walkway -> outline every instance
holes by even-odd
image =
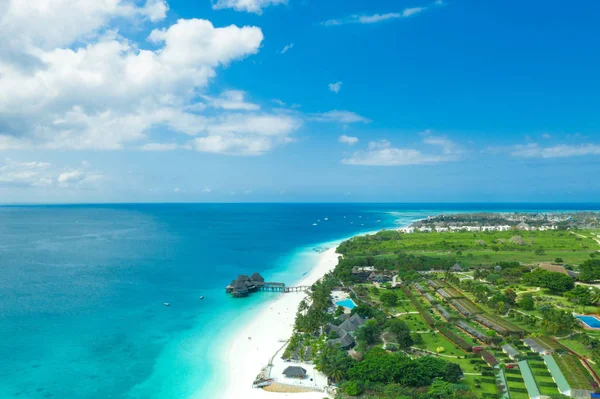
[[[529,314],[514,308],[511,310],[522,314],[529,317],[535,317],[541,320],[543,320],[543,318],[539,316]]]

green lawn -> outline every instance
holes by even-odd
[[[476,388],[476,384],[475,380],[477,379],[481,381],[483,377],[477,376],[468,375],[460,382],[462,382],[472,387],[472,392],[475,392],[479,397],[483,397],[484,394],[491,394],[495,395],[498,393],[496,385],[491,383],[485,383],[481,382],[479,388]],[[484,377],[490,379],[495,379],[495,377]]]
[[[464,356],[466,353],[458,348],[439,333],[432,333],[428,334],[421,334],[424,342],[420,345],[418,347],[428,350],[432,352],[436,352],[438,347],[443,347],[445,351],[441,353],[441,355],[454,356]]]
[[[428,331],[432,329],[427,325],[419,314],[410,314],[398,316],[398,319],[403,320],[407,325],[411,331]]]
[[[519,374],[506,374],[510,395],[511,399],[529,399],[529,395],[526,392],[526,388],[525,384]],[[508,380],[510,378],[521,378],[521,381],[512,381]],[[521,390],[525,392],[518,392],[514,390],[516,389]]]

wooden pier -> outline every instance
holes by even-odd
[[[301,292],[309,290],[311,286],[287,286],[283,283],[277,282],[265,282],[263,278],[257,273],[255,273],[251,276],[243,275],[237,276],[239,277],[226,287],[226,292],[231,294],[235,297],[246,297],[249,293],[258,291],[269,292],[280,292],[284,293],[295,292]]]
[[[283,283],[271,282],[265,282],[262,286],[257,289],[260,291],[281,292],[285,293],[292,292],[301,292],[310,289],[310,286],[287,286]]]

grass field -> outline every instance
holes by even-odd
[[[511,399],[529,399],[529,396],[526,391],[526,386],[519,374],[507,374],[507,381],[510,395]],[[509,380],[509,378],[521,378],[521,380],[517,381]]]
[[[443,347],[444,351],[440,354],[447,356],[463,356],[467,353],[458,348],[439,333],[431,333],[427,334],[420,334],[423,339],[423,344],[418,346],[419,347],[427,350],[432,352],[436,352],[438,347]],[[448,359],[453,361],[456,359]]]
[[[562,355],[554,354],[553,356],[570,386],[575,389],[593,389],[590,382],[591,378],[588,372],[576,357],[577,356],[564,354]]]
[[[372,253],[383,254],[391,254],[401,252],[440,258],[455,257],[461,264],[466,266],[515,261],[525,264],[537,264],[543,262],[552,262],[557,258],[562,258],[565,263],[577,265],[589,258],[590,253],[600,250],[600,245],[592,239],[588,232],[581,232],[582,237],[566,231],[532,231],[425,233],[399,234],[398,239],[392,239],[378,242],[376,245],[356,242],[356,247],[350,251],[359,254],[365,254],[361,249],[366,244]]]
[[[495,383],[482,382],[482,377],[470,375],[466,375],[463,381],[466,384],[472,387],[472,391],[476,393],[479,397],[483,397],[484,394],[491,394],[495,395],[498,393]],[[476,383],[476,379],[480,381],[480,387],[475,389]],[[489,380],[496,377],[488,377]]]

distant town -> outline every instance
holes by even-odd
[[[433,216],[415,223],[400,230],[405,233],[422,232],[446,232],[467,231],[471,232],[488,231],[509,231],[513,230],[530,231],[562,230],[571,229],[592,229],[600,227],[600,213],[594,212],[579,212],[575,213],[537,213],[533,214],[519,213],[475,213]]]

